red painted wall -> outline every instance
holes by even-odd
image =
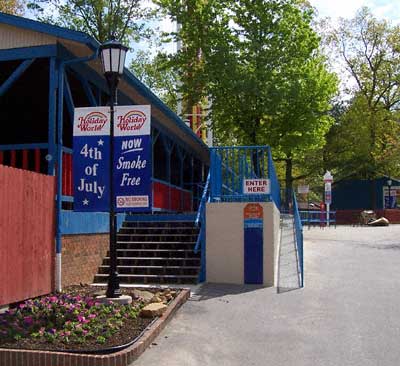
[[[153,207],[163,209],[177,211],[192,211],[192,192],[184,191],[176,187],[171,187],[165,184],[158,182],[153,182]]]
[[[53,290],[54,258],[54,247],[55,187],[55,178],[53,177],[0,165],[0,305],[23,300],[32,297],[48,293]]]

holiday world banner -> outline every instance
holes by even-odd
[[[151,113],[149,105],[138,105],[134,106],[120,106],[116,107],[114,133],[114,173],[113,171],[116,200],[116,212],[129,211],[147,211],[151,210],[152,195],[151,174]]]
[[[116,107],[114,119],[114,153],[113,176],[115,207],[115,212],[132,211],[151,211],[151,141],[150,137],[151,129],[150,125],[151,121],[150,106],[144,106],[126,106]],[[109,138],[110,124],[109,118],[110,114],[109,107],[93,107],[89,108],[76,108],[74,116],[73,160],[74,176],[74,211],[109,211],[110,137]]]
[[[74,112],[73,141],[74,203],[74,211],[108,211],[109,209],[109,151],[109,134],[110,128],[109,111],[109,107],[97,107],[95,108],[76,108]]]

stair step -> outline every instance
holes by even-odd
[[[200,258],[194,257],[187,258],[181,257],[117,257],[117,260],[196,260]],[[107,256],[103,259],[108,260],[111,258]]]
[[[198,239],[200,228],[195,226],[194,221],[150,221],[124,221],[117,235],[117,266],[121,283],[146,283],[172,284],[197,283],[201,262],[200,253],[194,253],[194,247]],[[110,262],[109,252],[98,269],[94,282],[100,283],[107,280]]]
[[[127,243],[132,244],[196,244],[196,241],[189,242],[175,241],[150,241],[146,242],[138,241],[117,241],[117,244],[123,244]]]
[[[196,278],[196,280],[198,276],[188,275],[154,275],[130,274],[126,274],[120,275],[119,273],[118,277],[123,277],[134,278],[138,277],[153,278],[160,278],[158,277],[165,278]],[[107,277],[110,275],[108,274],[96,274],[96,277]]]
[[[130,252],[134,251],[141,252],[193,252],[193,250],[189,249],[117,249],[117,252]]]
[[[131,266],[117,265],[117,268],[142,268],[161,269],[198,269],[201,267],[197,266],[135,266],[133,265]],[[100,268],[109,268],[109,266],[107,265],[101,265]]]

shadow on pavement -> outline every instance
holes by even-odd
[[[193,293],[190,300],[195,301],[202,301],[215,298],[222,297],[228,295],[236,295],[267,288],[265,286],[257,285],[245,285],[223,284],[218,284],[206,283],[199,288],[195,291]]]

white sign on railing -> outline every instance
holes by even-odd
[[[244,179],[243,182],[243,193],[246,194],[271,194],[270,179]]]

